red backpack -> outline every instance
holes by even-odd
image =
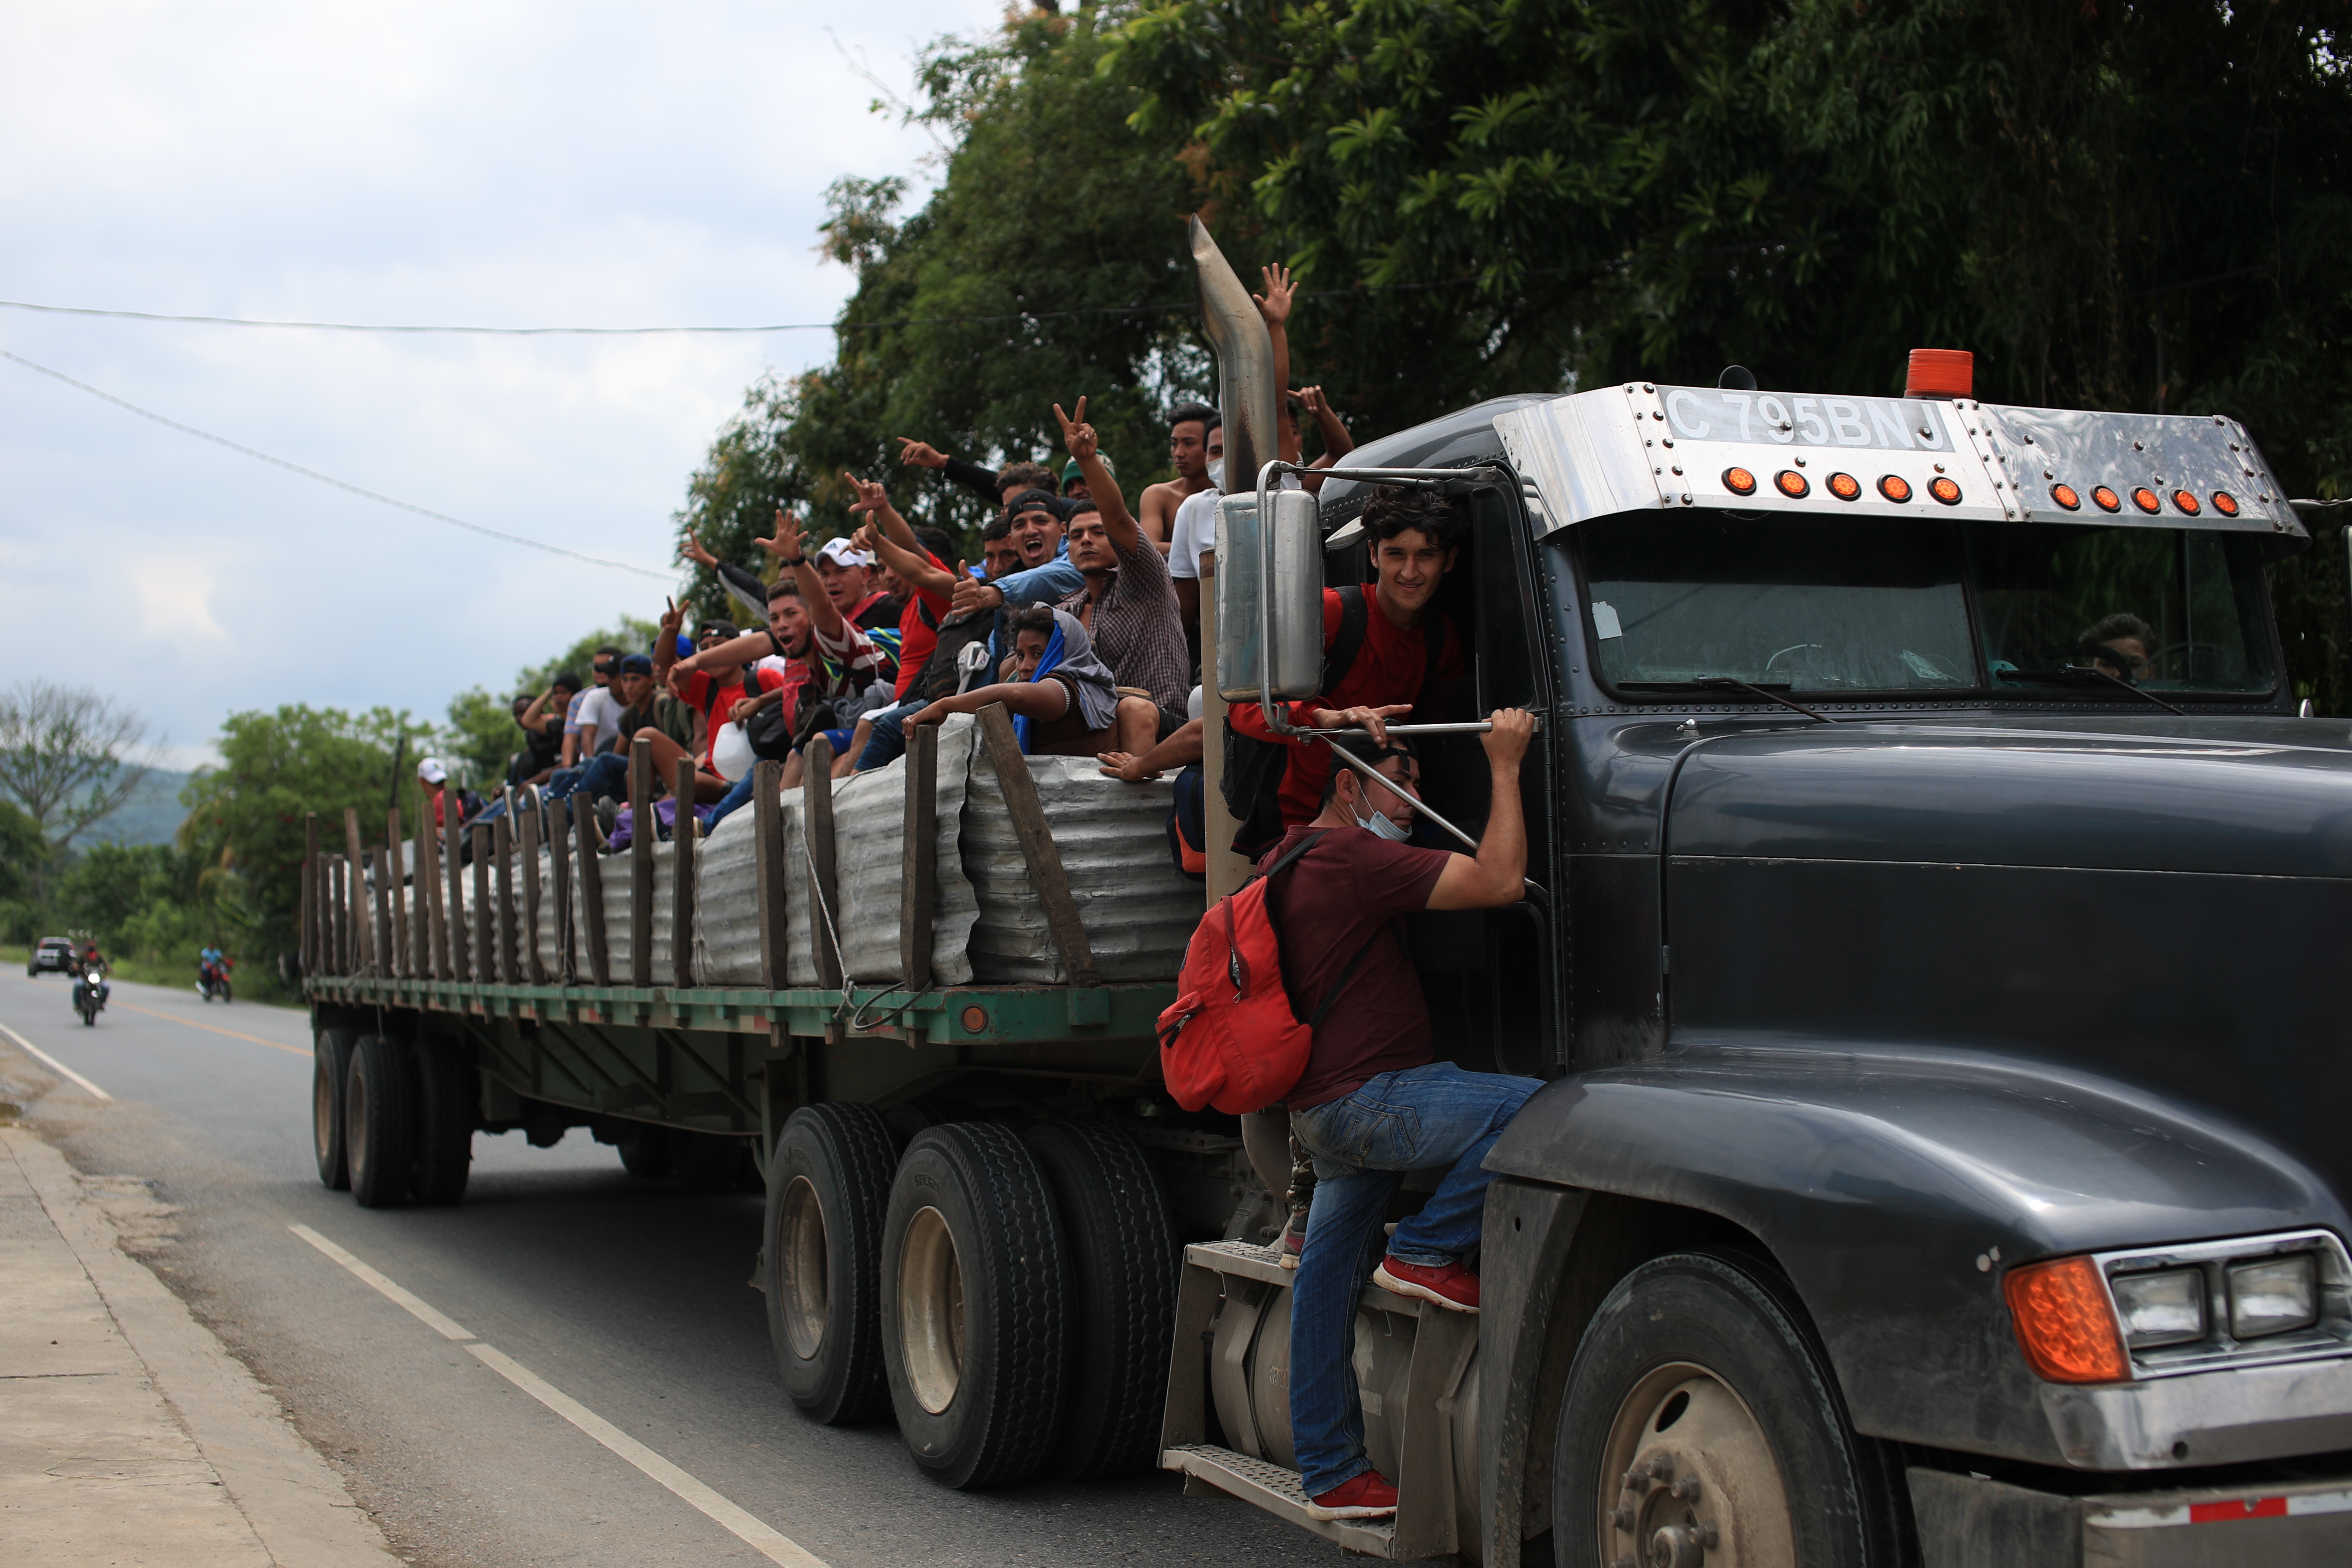
[[[1255,1111],[1280,1100],[1294,1088],[1307,1067],[1315,1028],[1332,1007],[1370,950],[1366,942],[1307,1020],[1300,1021],[1282,979],[1279,938],[1267,900],[1270,882],[1330,830],[1310,834],[1249,882],[1209,910],[1192,938],[1179,976],[1178,996],[1158,1019],[1164,1085],[1182,1109],[1192,1112],[1208,1106],[1230,1115]]]

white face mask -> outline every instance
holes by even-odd
[[[1224,467],[1223,459],[1219,458],[1212,461],[1208,464],[1207,470],[1212,485],[1222,492],[1224,487]]]
[[[1402,841],[1410,837],[1409,830],[1398,825],[1383,812],[1372,811],[1368,818],[1354,807],[1350,811],[1358,826],[1386,840]]]

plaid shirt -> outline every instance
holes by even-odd
[[[1134,549],[1116,552],[1119,565],[1111,571],[1099,595],[1085,585],[1055,606],[1080,616],[1091,597],[1094,610],[1088,626],[1095,652],[1115,672],[1119,685],[1142,689],[1161,709],[1180,717],[1187,711],[1191,687],[1191,658],[1166,560],[1138,528]]]

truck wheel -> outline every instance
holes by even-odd
[[[1097,1122],[1068,1121],[1035,1124],[1024,1140],[1048,1178],[1067,1246],[1072,1279],[1065,1378],[1068,1402],[1048,1472],[1069,1480],[1125,1474],[1150,1468],[1158,1458],[1179,1256],[1173,1227],[1155,1174],[1133,1138],[1122,1130]]]
[[[890,1408],[883,1371],[879,1300],[882,1215],[890,1194],[892,1164],[889,1138],[880,1116],[866,1105],[822,1102],[795,1110],[787,1121],[769,1161],[760,1272],[772,1347],[787,1388],[796,1406],[826,1425],[846,1425],[877,1419]]]
[[[396,1205],[406,1198],[415,1149],[415,1111],[413,1073],[404,1043],[379,1034],[364,1034],[356,1041],[346,1074],[344,1096],[344,1139],[351,1190],[357,1204],[370,1207]]]
[[[934,1127],[917,1135],[899,1163],[882,1229],[882,1342],[893,1410],[916,1462],[951,1488],[967,1489],[1015,1483],[1032,1477],[1052,1454],[1064,1401],[1068,1272],[1055,1207],[1038,1163],[1014,1133],[992,1123],[967,1122]]]
[[[417,1074],[417,1089],[413,1193],[416,1203],[431,1205],[455,1204],[462,1198],[468,1180],[479,1076],[452,1040],[427,1035],[415,1041],[410,1051]]]
[[[668,1131],[661,1127],[644,1123],[631,1123],[616,1141],[615,1146],[625,1171],[634,1177],[649,1180],[667,1177],[673,1173],[672,1146]]]
[[[1617,1284],[1589,1324],[1570,1370],[1554,1444],[1553,1512],[1559,1564],[1704,1562],[1727,1568],[1796,1563],[1822,1568],[1881,1568],[1900,1562],[1891,1493],[1877,1447],[1852,1432],[1831,1370],[1787,1288],[1748,1261],[1713,1253],[1676,1253],[1643,1264]]]
[[[331,1190],[345,1190],[351,1186],[344,1136],[344,1091],[350,1059],[359,1032],[347,1027],[318,1029],[314,1035],[313,1111],[314,1152],[320,1182]]]

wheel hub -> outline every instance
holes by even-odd
[[[921,1406],[933,1415],[946,1412],[957,1394],[966,1344],[963,1285],[955,1244],[946,1220],[937,1208],[927,1205],[915,1214],[908,1227],[901,1255],[898,1309],[901,1346],[909,1384]]]
[[[1794,1534],[1786,1489],[1769,1441],[1742,1399],[1710,1372],[1692,1363],[1679,1363],[1654,1370],[1637,1383],[1622,1402],[1606,1446],[1599,1523],[1602,1561],[1616,1568],[1795,1568]]]
[[[793,1354],[803,1360],[814,1360],[821,1352],[829,1320],[825,1222],[820,1200],[812,1183],[804,1176],[794,1176],[783,1198],[779,1239],[782,1253],[782,1320],[786,1337]]]

